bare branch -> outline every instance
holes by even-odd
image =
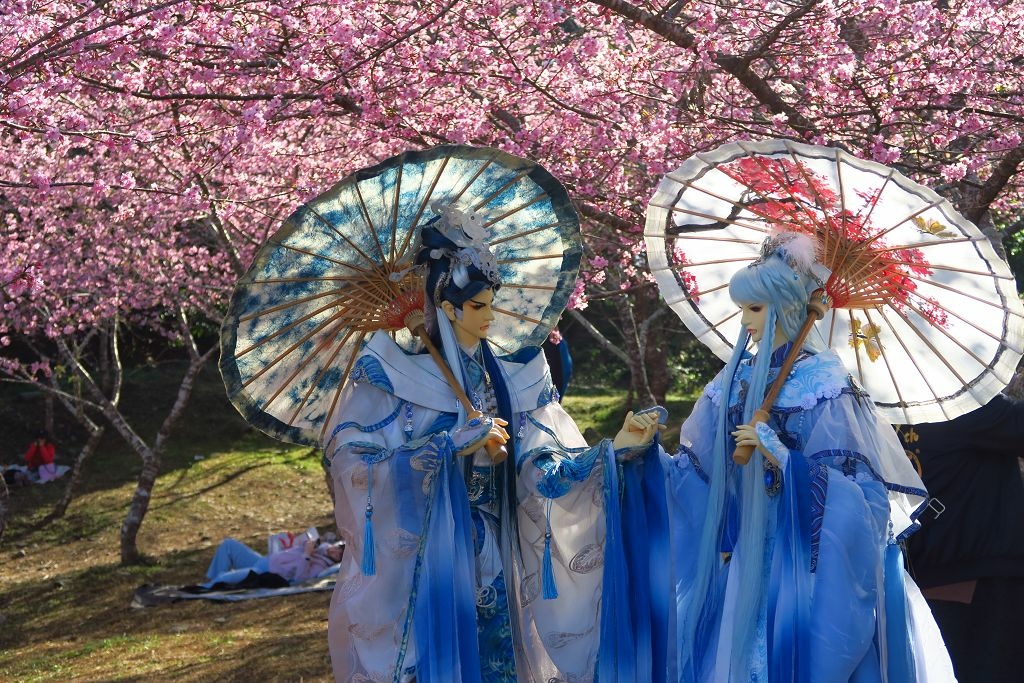
[[[18,58],[34,47],[46,42],[58,32],[74,22],[69,22],[55,29],[50,33],[24,48],[3,64],[3,68],[12,79],[41,62],[59,55],[63,49],[80,41],[91,35],[113,27],[126,25],[133,19],[181,3],[181,0],[169,0],[169,1],[141,9],[135,12],[118,16],[114,19],[86,31],[77,33],[31,56],[19,63],[11,64],[13,60]],[[106,44],[89,45],[86,49],[96,49],[107,46]],[[75,19],[84,18],[88,12]],[[101,6],[98,2],[96,8]]]
[[[622,232],[629,232],[636,228],[639,224],[623,219],[616,215],[602,210],[588,203],[580,202],[577,206],[579,213],[585,217],[593,221]]]
[[[269,101],[277,99],[284,101],[308,101],[323,100],[322,94],[314,93],[258,93],[240,94],[218,93],[191,93],[187,92],[169,93],[158,95],[142,90],[131,90],[82,75],[78,77],[84,82],[108,91],[153,101],[206,101],[239,102]],[[336,93],[331,98],[332,102],[351,114],[361,114],[362,110],[352,98],[342,93]]]
[[[186,312],[182,306],[179,306],[177,310],[181,332],[186,344],[189,355],[192,362],[196,362],[200,356],[194,337],[192,334]]]
[[[192,358],[179,386],[175,402],[163,422],[154,441],[153,452],[157,454],[161,454],[167,439],[170,435],[174,426],[183,414],[190,399],[196,378],[203,367],[219,348],[219,345],[215,344],[203,354]]]
[[[641,348],[646,349],[648,344],[648,339],[651,326],[653,322],[654,322],[670,309],[666,306],[658,306],[652,314],[643,321],[639,327],[639,340]]]
[[[65,342],[58,340],[57,346],[63,359],[81,381],[92,396],[103,415],[125,440],[140,456],[144,456],[150,449],[146,443],[132,428],[113,402],[105,396],[100,388],[83,364],[78,356],[72,352]]]
[[[1004,227],[1000,232],[1005,237],[1011,237],[1023,231],[1024,231],[1024,217],[1021,217]]]
[[[583,316],[578,310],[572,309],[568,309],[569,315],[578,322],[606,349],[618,358],[624,362],[629,362],[629,356],[613,342],[606,337]]]
[[[29,379],[23,379],[8,377],[0,378],[0,383],[5,383],[18,385],[31,386],[56,397],[66,406],[78,405],[91,408],[100,411],[102,408],[99,404],[67,392],[53,386],[45,384]],[[68,408],[73,412],[75,410]]]
[[[771,29],[760,37],[755,44],[742,58],[742,63],[748,65],[754,61],[762,58],[769,47],[780,37],[782,33],[808,14],[813,8],[819,4],[820,0],[809,0],[796,8]]]

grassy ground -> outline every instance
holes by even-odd
[[[302,529],[314,523],[322,530],[333,528],[330,499],[315,452],[280,444],[248,428],[227,403],[213,369],[203,374],[187,416],[170,445],[138,543],[148,560],[143,566],[121,567],[118,562],[118,529],[129,502],[140,464],[118,439],[109,435],[94,459],[86,464],[86,477],[65,518],[45,524],[41,522],[60,496],[63,481],[12,491],[12,518],[0,548],[0,681],[330,681],[330,666],[326,645],[326,615],[329,592],[227,604],[192,601],[146,609],[129,607],[134,590],[143,583],[180,584],[199,581],[218,541],[232,535],[260,550],[269,532]],[[0,396],[0,460],[16,461],[41,405],[38,395],[6,388]],[[160,398],[174,377],[174,366],[133,372],[125,400],[147,439],[170,398]],[[564,401],[581,428],[608,437],[617,430],[625,410],[623,393],[578,389]],[[690,403],[681,399],[668,402],[672,419],[665,440],[671,442]],[[68,425],[61,425],[58,461],[67,463],[78,436]]]

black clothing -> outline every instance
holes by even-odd
[[[911,570],[918,585],[925,588],[985,577],[1024,577],[1024,484],[1019,463],[1024,454],[1024,403],[999,395],[984,407],[950,421],[901,427],[898,431],[905,448],[920,461],[922,477],[930,496],[946,507],[936,520],[928,510],[921,516],[922,528],[907,541]]]
[[[907,540],[910,571],[922,589],[976,581],[970,603],[930,598],[928,602],[942,633],[960,683],[1008,683],[1022,680],[1016,644],[1024,627],[1024,484],[1021,467],[1024,450],[1024,404],[1000,395],[980,409],[947,422],[902,427],[897,430],[910,456],[920,462],[922,477],[929,494],[946,508],[936,519],[931,509],[921,516],[922,528]],[[959,592],[968,594],[968,587],[960,587]]]

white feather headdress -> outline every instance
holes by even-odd
[[[761,263],[771,256],[776,254],[786,262],[795,272],[808,276],[822,286],[831,273],[818,259],[818,246],[815,239],[803,232],[784,231],[773,228],[761,246],[760,255],[751,265]]]

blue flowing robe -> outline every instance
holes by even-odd
[[[915,518],[928,496],[890,426],[877,418],[870,400],[857,388],[835,353],[804,354],[788,378],[771,413],[770,424],[757,426],[759,437],[780,464],[780,472],[764,471],[768,493],[768,524],[761,548],[737,548],[740,501],[738,485],[739,467],[728,457],[724,522],[719,544],[723,560],[712,580],[717,584],[716,621],[705,642],[694,644],[695,668],[680,670],[680,680],[717,681],[811,681],[823,683],[853,681],[912,680],[914,663],[921,655],[909,629],[903,569],[895,543],[916,528]],[[752,367],[749,359],[740,363],[731,386],[723,387],[722,373],[709,384],[681,429],[680,452],[666,461],[672,515],[674,570],[678,593],[678,617],[682,625],[691,600],[703,600],[690,591],[708,496],[708,477],[721,401],[729,401],[728,433],[742,422],[743,399]],[[763,586],[753,642],[734,643],[733,631],[739,567],[750,552],[764,552]],[[731,671],[732,648],[744,648],[738,659],[748,662],[745,671]],[[788,345],[773,353],[771,382],[788,350]],[[730,455],[735,445],[730,436],[726,448]],[[921,630],[935,636],[934,624]],[[930,621],[930,612],[917,618]]]
[[[347,544],[329,614],[329,640],[335,677],[340,681],[538,681],[643,681],[664,679],[670,586],[663,474],[656,444],[637,453],[614,453],[608,440],[590,448],[558,402],[542,353],[525,361],[499,360],[513,407],[508,431],[513,438],[517,482],[514,509],[501,509],[504,467],[493,467],[480,451],[470,466],[454,452],[457,402],[430,356],[405,354],[386,335],[377,333],[365,347],[340,398],[323,450],[334,482],[336,522]],[[468,394],[482,394],[486,389],[480,369],[468,372]],[[510,518],[515,515],[518,543],[513,542]],[[625,597],[636,584],[640,600]]]

